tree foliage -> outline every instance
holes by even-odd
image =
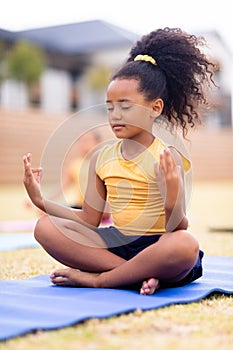
[[[28,84],[26,85],[31,85],[39,80],[40,76],[43,71],[45,67],[45,60],[43,51],[39,48],[33,44],[26,41],[17,41],[10,51],[7,56],[8,76],[22,82]]]
[[[100,66],[95,66],[90,69],[87,75],[89,84],[90,86],[93,90],[102,92],[106,88],[110,78],[110,68],[104,65],[98,65]]]

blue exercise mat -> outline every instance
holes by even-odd
[[[0,236],[0,251],[5,251],[17,249],[37,247],[39,246],[38,242],[35,239],[33,234],[28,232],[25,232],[21,233],[1,233]]]
[[[183,304],[197,301],[209,295],[214,292],[219,292],[227,294],[233,294],[233,257],[210,257],[208,256],[203,258],[204,272],[204,276],[188,285],[181,287],[166,289],[161,289],[151,296],[142,296],[136,291],[113,289],[103,289],[58,287],[50,284],[48,275],[42,275],[34,278],[23,280],[4,280],[0,281],[0,340],[4,340],[25,334],[32,331],[39,330],[48,330],[57,329],[76,324],[86,319],[95,318],[104,318],[129,312],[137,309],[146,310],[155,309],[174,304]]]

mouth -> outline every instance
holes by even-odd
[[[125,126],[124,124],[114,124],[113,126],[112,124],[112,129],[115,131],[119,131],[123,129]]]

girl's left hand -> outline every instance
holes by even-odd
[[[183,177],[181,165],[177,165],[171,153],[170,149],[166,149],[160,153],[160,164],[156,163],[155,166],[155,172],[161,194],[164,200],[164,206],[166,210],[172,210],[175,206],[183,203],[184,194]]]

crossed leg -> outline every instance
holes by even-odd
[[[126,261],[118,256],[108,251],[104,241],[96,232],[81,224],[68,220],[45,215],[39,219],[36,225],[34,234],[36,239],[47,252],[55,259],[68,267],[90,272],[101,272],[111,270]]]
[[[164,234],[158,241],[142,251],[131,260],[127,261],[107,250],[105,243],[97,233],[82,225],[67,220],[56,218],[52,221],[47,217],[43,217],[38,223],[35,230],[35,237],[49,254],[62,263],[71,268],[54,271],[51,275],[51,280],[54,284],[63,286],[68,285],[84,287],[93,287],[108,288],[125,286],[134,284],[143,281],[140,294],[152,294],[155,290],[159,288],[159,280],[174,282],[181,280],[186,276],[195,264],[198,256],[199,248],[198,244],[192,235],[182,230]]]

